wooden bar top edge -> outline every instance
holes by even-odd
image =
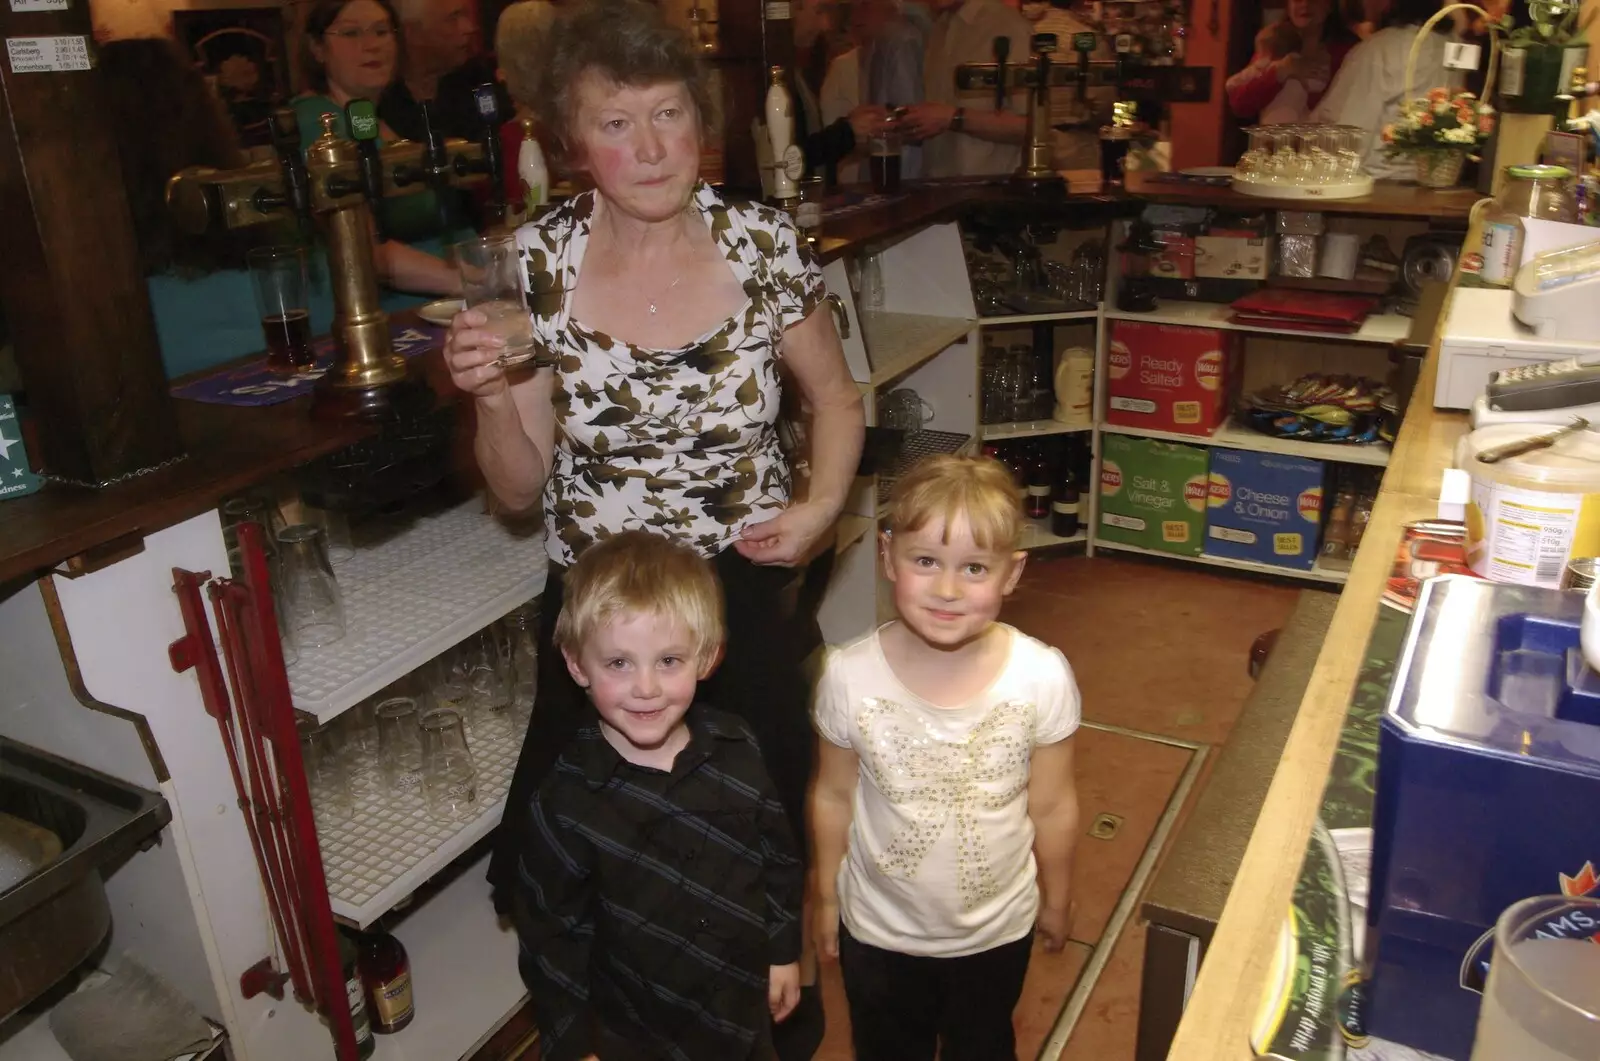
[[[1433,409],[1432,401],[1439,360],[1439,335],[1451,305],[1447,298],[1363,538],[1272,781],[1169,1053],[1169,1061],[1253,1061],[1250,1032],[1261,1010],[1266,983],[1320,805],[1351,698],[1405,524],[1435,517],[1441,473],[1451,465],[1455,442],[1467,428],[1467,414]]]

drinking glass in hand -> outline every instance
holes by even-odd
[[[449,820],[459,820],[474,817],[478,812],[475,765],[468,746],[461,716],[452,710],[435,710],[423,717],[419,724],[422,755],[422,777],[425,799],[430,812],[436,817]]]
[[[496,361],[507,368],[533,360],[537,354],[531,317],[526,304],[524,284],[518,251],[513,236],[486,236],[465,241],[454,246],[461,277],[465,305],[484,314],[489,319],[483,329],[505,340],[504,351]]]
[[[274,371],[289,375],[308,370],[314,365],[307,291],[307,275],[304,249],[297,246],[269,246],[249,250],[247,258],[268,353],[268,365]]]
[[[879,194],[890,195],[896,194],[900,191],[902,152],[902,137],[895,119],[889,118],[884,124],[878,134],[871,139],[869,165],[873,190]]]

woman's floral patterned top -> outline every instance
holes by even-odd
[[[591,542],[628,529],[644,529],[678,538],[710,558],[730,545],[745,526],[772,518],[790,499],[790,473],[775,430],[780,401],[779,355],[784,331],[809,315],[824,299],[821,271],[786,215],[764,206],[728,201],[702,182],[691,197],[749,298],[738,312],[697,340],[675,350],[643,349],[586,327],[570,316],[566,293],[575,289],[591,228],[596,192],[581,194],[517,231],[537,341],[558,358],[553,400],[556,426],[555,456],[543,503],[550,557],[569,565]]]

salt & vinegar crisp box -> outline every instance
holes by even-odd
[[[1207,454],[1204,449],[1187,445],[1109,434],[1103,436],[1098,537],[1102,539],[1170,553],[1193,556],[1202,553],[1207,492]]]
[[[1317,555],[1323,513],[1324,461],[1245,451],[1217,449],[1211,451],[1205,552],[1211,555],[1304,570],[1311,568]]]
[[[1106,422],[1119,425],[1208,436],[1227,418],[1229,386],[1237,336],[1218,329],[1186,327],[1143,322],[1115,321],[1112,325],[1107,361],[1108,395]]]

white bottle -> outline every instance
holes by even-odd
[[[548,202],[549,188],[549,175],[544,157],[535,133],[535,124],[532,119],[524,119],[522,123],[523,136],[518,152],[517,167],[524,198],[523,208],[529,215],[538,207]]]
[[[790,95],[784,83],[784,73],[781,65],[770,68],[770,83],[765,102],[765,119],[774,162],[773,195],[775,199],[792,199],[798,195],[797,187],[789,172],[794,122]]]

